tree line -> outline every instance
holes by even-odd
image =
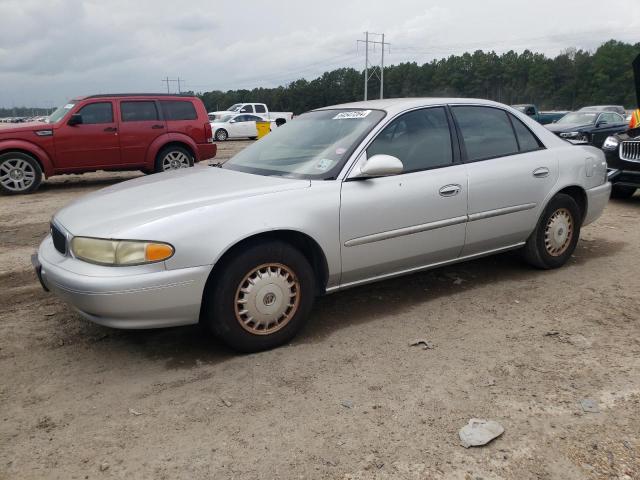
[[[499,55],[493,51],[485,52],[481,50],[436,60],[420,65],[413,61],[385,67],[384,76],[385,97],[447,96],[491,99],[507,104],[534,103],[543,109],[574,110],[586,105],[613,104],[635,109],[637,103],[631,63],[640,50],[640,43],[632,44],[610,40],[593,51],[571,48],[552,58],[527,50],[520,53],[509,51]],[[265,102],[273,111],[292,111],[297,114],[319,107],[363,99],[365,73],[352,68],[340,68],[325,73],[312,80],[300,79],[276,88],[256,88],[249,90],[209,91],[198,94],[209,111],[222,110],[237,102]],[[369,84],[370,98],[376,98],[379,91],[378,78],[372,78]]]

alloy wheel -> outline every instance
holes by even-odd
[[[15,192],[21,192],[27,190],[32,185],[36,178],[36,172],[33,166],[25,160],[20,158],[6,160],[0,164],[0,183],[8,190]]]

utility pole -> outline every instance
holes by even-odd
[[[164,83],[166,83],[167,89],[167,94],[170,94],[170,83],[173,82],[177,82],[177,86],[178,94],[182,93],[181,92],[181,82],[185,81],[179,77],[176,79],[172,79],[167,76],[161,80]]]
[[[365,63],[364,96],[364,101],[368,100],[368,82],[374,75],[378,77],[380,81],[380,98],[382,99],[384,95],[384,52],[385,46],[390,46],[390,44],[384,41],[384,34],[375,33],[366,31],[365,34],[365,40],[358,40],[357,43],[365,43]],[[374,51],[376,44],[381,45],[381,65],[370,65],[368,52],[370,42],[374,47]],[[381,37],[381,41],[373,40],[369,40],[370,35]],[[369,67],[371,66],[371,75],[369,72]]]
[[[171,93],[170,92],[170,89],[169,84],[170,80],[168,76],[161,80],[161,81],[166,83],[167,89],[167,94]]]

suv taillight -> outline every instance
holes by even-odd
[[[209,143],[213,143],[213,135],[211,125],[208,121],[206,124],[205,122],[205,134],[206,142]]]

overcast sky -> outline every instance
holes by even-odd
[[[280,85],[301,77],[313,78],[324,71],[344,66],[364,67],[364,50],[356,47],[356,40],[364,38],[364,30],[384,33],[391,46],[386,60],[390,63],[412,60],[421,64],[432,59],[478,49],[502,51],[531,49],[553,55],[569,47],[592,49],[610,38],[636,43],[640,40],[640,0],[457,0],[437,1],[417,0],[369,1],[353,0],[296,1],[212,0],[0,0],[0,106],[57,106],[73,96],[95,93],[143,91],[167,91],[162,77],[183,78],[183,88],[197,90],[230,89]],[[172,92],[178,85],[171,83]]]

